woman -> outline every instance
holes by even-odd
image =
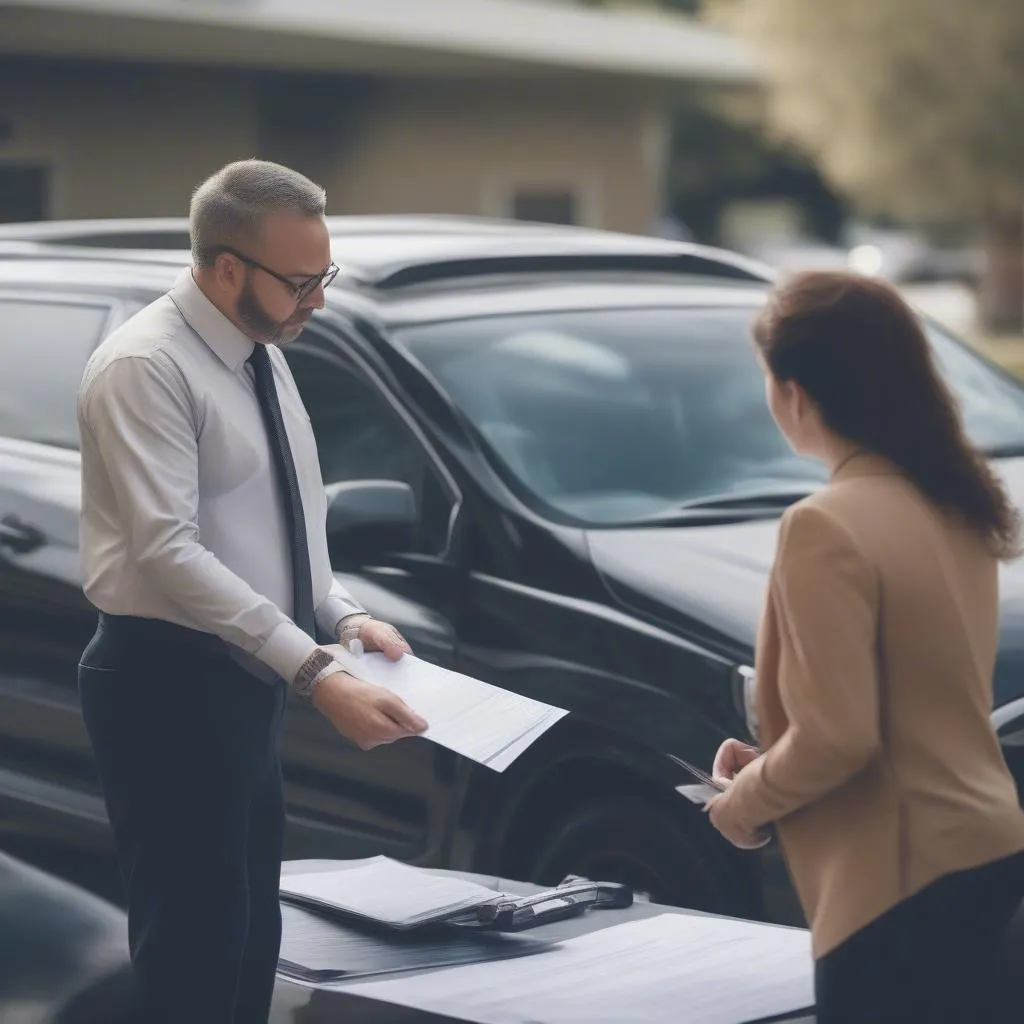
[[[732,781],[708,807],[712,822],[735,846],[760,846],[764,827],[773,823],[813,934],[819,1024],[927,1024],[992,1020],[1002,972],[1001,946],[1011,915],[1024,894],[1024,813],[989,721],[997,646],[998,562],[1019,554],[1018,517],[987,462],[966,440],[955,403],[934,367],[928,343],[914,315],[892,289],[871,279],[832,273],[807,273],[776,289],[753,330],[772,416],[795,451],[827,463],[831,483],[784,515],[755,657],[762,754],[732,739],[719,750],[714,774]]]

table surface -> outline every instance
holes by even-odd
[[[279,978],[277,992],[280,1008],[273,1018],[275,1024],[336,1024],[340,1021],[357,1020],[362,1024],[455,1024],[459,1019],[373,1000],[357,994],[358,980],[349,984],[333,983],[328,986],[313,986]],[[521,933],[539,938],[560,941],[618,924],[666,913],[701,915],[696,911],[638,901],[628,909],[588,911],[581,916],[537,927]],[[501,891],[529,894],[540,891],[540,887],[524,882],[485,875],[432,869],[433,874],[461,877]],[[304,860],[284,862],[282,875],[337,869],[344,864],[355,865],[361,861]],[[814,1024],[815,1016],[801,1015],[770,1018],[777,1024]],[[406,976],[430,971],[409,971]]]

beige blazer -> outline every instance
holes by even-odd
[[[934,508],[892,465],[873,455],[858,455],[839,469],[828,487],[792,507],[784,516],[757,645],[757,702],[764,755],[741,772],[726,797],[731,817],[750,830],[773,821],[812,933],[815,956],[820,957],[899,902],[947,873],[976,866],[1024,850],[1024,813],[989,720],[998,628],[998,565],[972,530]]]

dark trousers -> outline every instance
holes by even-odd
[[[262,1024],[269,1014],[281,935],[278,895],[284,818],[278,742],[286,694],[284,682],[269,685],[254,678],[231,659],[223,645],[208,636],[155,620],[101,616],[99,629],[82,656],[78,674],[82,709],[99,772],[128,903],[130,948],[142,1020],[156,1024]]]
[[[1024,854],[946,876],[893,908],[816,962],[817,1020],[819,1024],[990,1024],[1003,1020],[1009,976],[1005,942],[1010,921],[1024,895]]]

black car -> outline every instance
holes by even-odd
[[[717,250],[597,232],[431,223],[363,218],[334,226],[334,259],[345,271],[288,357],[315,429],[331,503],[328,524],[334,569],[372,613],[398,625],[422,657],[572,711],[503,774],[493,772],[419,738],[364,753],[345,743],[310,706],[295,701],[284,736],[290,857],[354,857],[382,853],[410,862],[556,883],[568,873],[626,881],[664,902],[779,921],[798,920],[774,845],[758,856],[734,852],[674,788],[685,781],[667,753],[708,766],[723,736],[751,734],[752,647],[780,513],[824,482],[824,470],[790,452],[770,420],[747,333],[769,281],[761,267]],[[107,824],[76,700],[74,665],[96,622],[81,592],[78,550],[79,470],[73,399],[85,361],[106,332],[172,285],[188,255],[0,245],[0,844],[42,861],[44,850],[75,851],[74,864],[97,866],[88,884],[113,887]],[[1024,493],[1024,391],[1015,381],[931,325],[935,355],[960,399],[971,436],[992,454],[1015,493]],[[1024,778],[1024,570],[1010,565],[1003,574],[1003,632],[994,715],[1019,783]]]

